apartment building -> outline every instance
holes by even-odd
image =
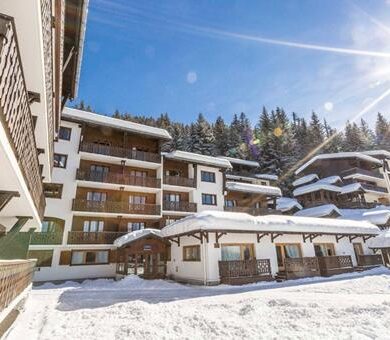
[[[113,241],[130,232],[146,229],[160,229],[173,222],[198,212],[209,210],[223,211],[227,209],[230,197],[236,197],[236,206],[244,208],[248,204],[248,211],[256,215],[274,212],[275,197],[280,196],[280,189],[269,184],[277,177],[257,178],[255,173],[252,177],[241,176],[237,178],[230,177],[238,160],[214,157],[181,151],[161,153],[161,145],[171,138],[166,130],[133,123],[75,109],[65,108],[63,112],[58,140],[55,144],[53,180],[44,183],[47,202],[42,231],[33,234],[30,250],[38,260],[38,270],[35,274],[35,281],[75,279],[115,276],[116,266],[116,247]],[[231,188],[228,182],[245,187]]]
[[[294,189],[293,195],[303,207],[310,208],[327,204],[333,204],[339,208],[372,208],[381,204],[388,205],[390,200],[387,181],[388,173],[383,171],[383,160],[388,158],[388,153],[380,151],[366,152],[348,152],[317,155],[301,166],[295,173],[299,178],[293,182]]]

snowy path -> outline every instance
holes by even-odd
[[[88,281],[82,284],[70,283],[60,286],[47,285],[33,290],[26,305],[26,310],[20,315],[7,339],[84,339],[201,339],[232,338],[261,339],[313,339],[317,338],[336,339],[390,339],[390,270],[379,268],[363,273],[346,274],[327,279],[320,278],[299,280],[282,283],[263,283],[238,287],[221,286],[217,287],[200,287],[186,286],[164,281],[144,281],[136,277],[130,277],[118,282],[107,280]]]

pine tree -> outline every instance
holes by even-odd
[[[228,145],[229,135],[229,130],[222,117],[218,116],[213,127],[213,131],[215,139],[215,151],[217,155],[226,155],[229,147]]]
[[[231,157],[240,157],[240,148],[242,143],[241,136],[241,126],[240,121],[237,116],[237,114],[234,114],[233,119],[230,125],[229,133],[228,148],[227,154]]]
[[[369,127],[368,123],[363,119],[361,119],[360,128],[363,140],[364,146],[362,147],[366,150],[369,150],[373,148],[374,146],[375,141],[375,137],[374,133]]]
[[[360,129],[356,123],[354,121],[352,124],[348,121],[345,128],[345,133],[344,150],[347,151],[360,151],[364,149],[364,139]]]
[[[192,152],[207,155],[215,155],[215,146],[214,148],[215,138],[213,134],[213,131],[209,123],[205,120],[204,115],[200,113],[196,122],[194,125]]]
[[[310,122],[309,127],[309,137],[311,144],[312,145],[316,147],[323,143],[325,136],[324,132],[324,128],[317,114],[313,111],[312,113]]]
[[[376,137],[376,143],[378,147],[378,148],[382,148],[389,149],[390,147],[390,122],[388,122],[386,118],[380,113],[378,113],[376,123],[375,129]]]

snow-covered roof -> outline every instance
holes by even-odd
[[[296,176],[297,175],[310,165],[318,160],[331,159],[335,159],[354,158],[358,158],[365,161],[380,165],[382,164],[380,160],[377,159],[366,154],[364,154],[360,152],[341,152],[339,153],[321,154],[313,157],[309,161],[305,163],[299,168],[295,171]]]
[[[178,235],[183,235],[197,231],[217,231],[219,230],[237,232],[273,232],[296,233],[306,233],[339,234],[373,235],[379,234],[379,228],[369,222],[338,219],[327,219],[280,215],[253,216],[245,213],[241,213],[217,211],[203,211],[192,215],[175,222],[163,228],[161,231],[162,237],[170,237]]]
[[[267,180],[276,181],[278,180],[278,176],[277,175],[269,174],[255,174],[255,177],[259,179],[263,179]]]
[[[334,204],[325,204],[327,205],[323,205],[305,209],[299,211],[294,214],[294,216],[316,217],[325,217],[330,216],[335,214],[339,216],[341,216],[341,212],[339,210]]]
[[[373,238],[368,240],[367,243],[369,248],[374,248],[378,249],[385,248],[390,248],[390,230],[388,230],[381,232],[379,235]]]
[[[179,160],[194,163],[198,163],[223,168],[232,168],[231,164],[228,160],[216,157],[209,156],[205,155],[183,151],[176,150],[176,151],[165,153],[164,156],[165,157],[169,159]]]
[[[281,197],[277,199],[277,202],[276,209],[282,211],[282,212],[286,212],[291,210],[295,208],[300,209],[298,210],[303,209],[303,208],[296,199],[291,198],[287,197]]]
[[[149,126],[132,122],[98,114],[81,110],[65,107],[62,113],[61,118],[79,122],[86,122],[90,123],[122,130],[137,134],[150,136],[156,138],[170,141],[171,137],[167,130]]]
[[[341,195],[350,193],[354,192],[363,191],[363,189],[360,183],[351,183],[351,184],[340,187],[340,193]]]
[[[162,237],[161,234],[161,230],[148,228],[149,229],[144,229],[133,231],[118,238],[114,241],[114,246],[119,247],[121,247],[125,245],[135,241],[149,236],[153,236]]]
[[[256,161],[245,160],[237,158],[230,157],[224,156],[220,156],[217,158],[228,160],[230,163],[235,164],[244,165],[250,167],[254,167],[256,168],[260,166],[260,164]]]
[[[382,209],[384,210],[368,211],[363,213],[363,219],[367,220],[374,224],[379,225],[385,225],[389,222],[390,218],[390,210],[388,209]]]
[[[378,207],[367,209],[340,209],[341,215],[339,218],[358,220],[363,221],[367,221],[379,226],[386,225],[390,220],[390,207],[386,206],[376,206]]]
[[[294,186],[299,186],[313,181],[314,180],[318,180],[319,178],[317,174],[309,174],[307,175],[302,177],[296,180],[291,184]]]
[[[340,192],[340,187],[333,185],[324,183],[320,183],[316,182],[317,183],[314,183],[299,187],[294,190],[293,193],[294,196],[298,196],[312,192],[323,190],[336,192]]]
[[[281,190],[280,188],[272,186],[261,185],[248,183],[236,182],[235,182],[230,181],[226,182],[226,189],[230,191],[248,192],[252,193],[256,193],[274,196],[280,196],[282,195]]]
[[[323,178],[322,178],[316,183],[321,183],[334,184],[338,182],[342,182],[341,178],[339,177],[341,176],[331,176]]]
[[[370,150],[368,151],[363,151],[362,153],[370,156],[377,157],[384,156],[382,157],[389,158],[390,160],[390,152],[386,150]]]

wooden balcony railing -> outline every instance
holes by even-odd
[[[351,175],[359,174],[380,179],[383,179],[383,175],[378,172],[376,172],[369,170],[364,169],[356,167],[340,172],[342,177],[347,177]]]
[[[116,146],[104,145],[88,142],[82,142],[80,146],[80,151],[85,152],[98,154],[116,157],[137,160],[141,161],[157,163],[161,163],[161,156],[156,153],[134,150],[131,148],[125,148]]]
[[[102,174],[101,172],[90,171],[86,171],[78,169],[76,175],[76,179],[79,180],[96,182],[117,184],[133,186],[138,186],[156,188],[161,188],[161,180],[157,178],[151,177],[132,176],[127,174],[110,172],[106,174]]]
[[[112,244],[118,238],[128,233],[124,232],[93,232],[73,231],[69,231],[68,234],[68,239],[67,243],[70,244]]]
[[[43,193],[43,188],[36,144],[33,119],[30,109],[29,99],[22,68],[15,27],[13,19],[0,14],[0,121],[5,129],[22,173],[24,177],[36,208],[42,219],[45,206],[45,199]]]
[[[254,260],[219,261],[219,272],[221,283],[229,283],[227,284],[250,282],[262,280],[267,280],[271,278],[271,268],[269,259],[252,259]]]
[[[130,204],[124,201],[102,201],[104,202],[79,199],[74,199],[73,201],[72,210],[75,211],[100,212],[105,213],[130,214],[149,215],[160,215],[161,209],[160,205],[150,204]]]
[[[182,177],[178,176],[164,176],[163,183],[168,185],[179,186],[189,187],[193,188],[196,187],[195,179],[191,178]]]
[[[12,260],[8,261],[0,261],[0,313],[20,294],[31,284],[32,279],[36,260]]]
[[[327,276],[353,271],[353,265],[351,256],[347,255],[341,256],[326,256],[317,258],[319,263],[320,271],[322,276]]]
[[[318,259],[317,257],[301,257],[297,258],[285,258],[284,261],[286,279],[294,279],[306,277],[319,276],[320,274]]]
[[[196,212],[197,210],[197,205],[196,203],[180,201],[181,202],[176,202],[164,201],[163,204],[163,210],[167,211],[171,211],[190,212]]]
[[[62,232],[34,232],[31,237],[30,245],[58,245],[62,244],[62,240],[63,234]]]
[[[387,193],[387,189],[383,187],[381,187],[374,185],[363,183],[361,183],[362,188],[367,190],[372,191],[383,193]]]
[[[277,215],[281,214],[281,211],[275,209],[267,208],[262,208],[242,207],[238,207],[240,206],[232,207],[226,207],[225,205],[224,210],[230,212],[237,212],[246,213],[254,216],[271,215]]]
[[[383,255],[377,254],[373,255],[359,255],[357,256],[357,260],[358,266],[366,267],[383,265],[383,261],[382,256]]]

